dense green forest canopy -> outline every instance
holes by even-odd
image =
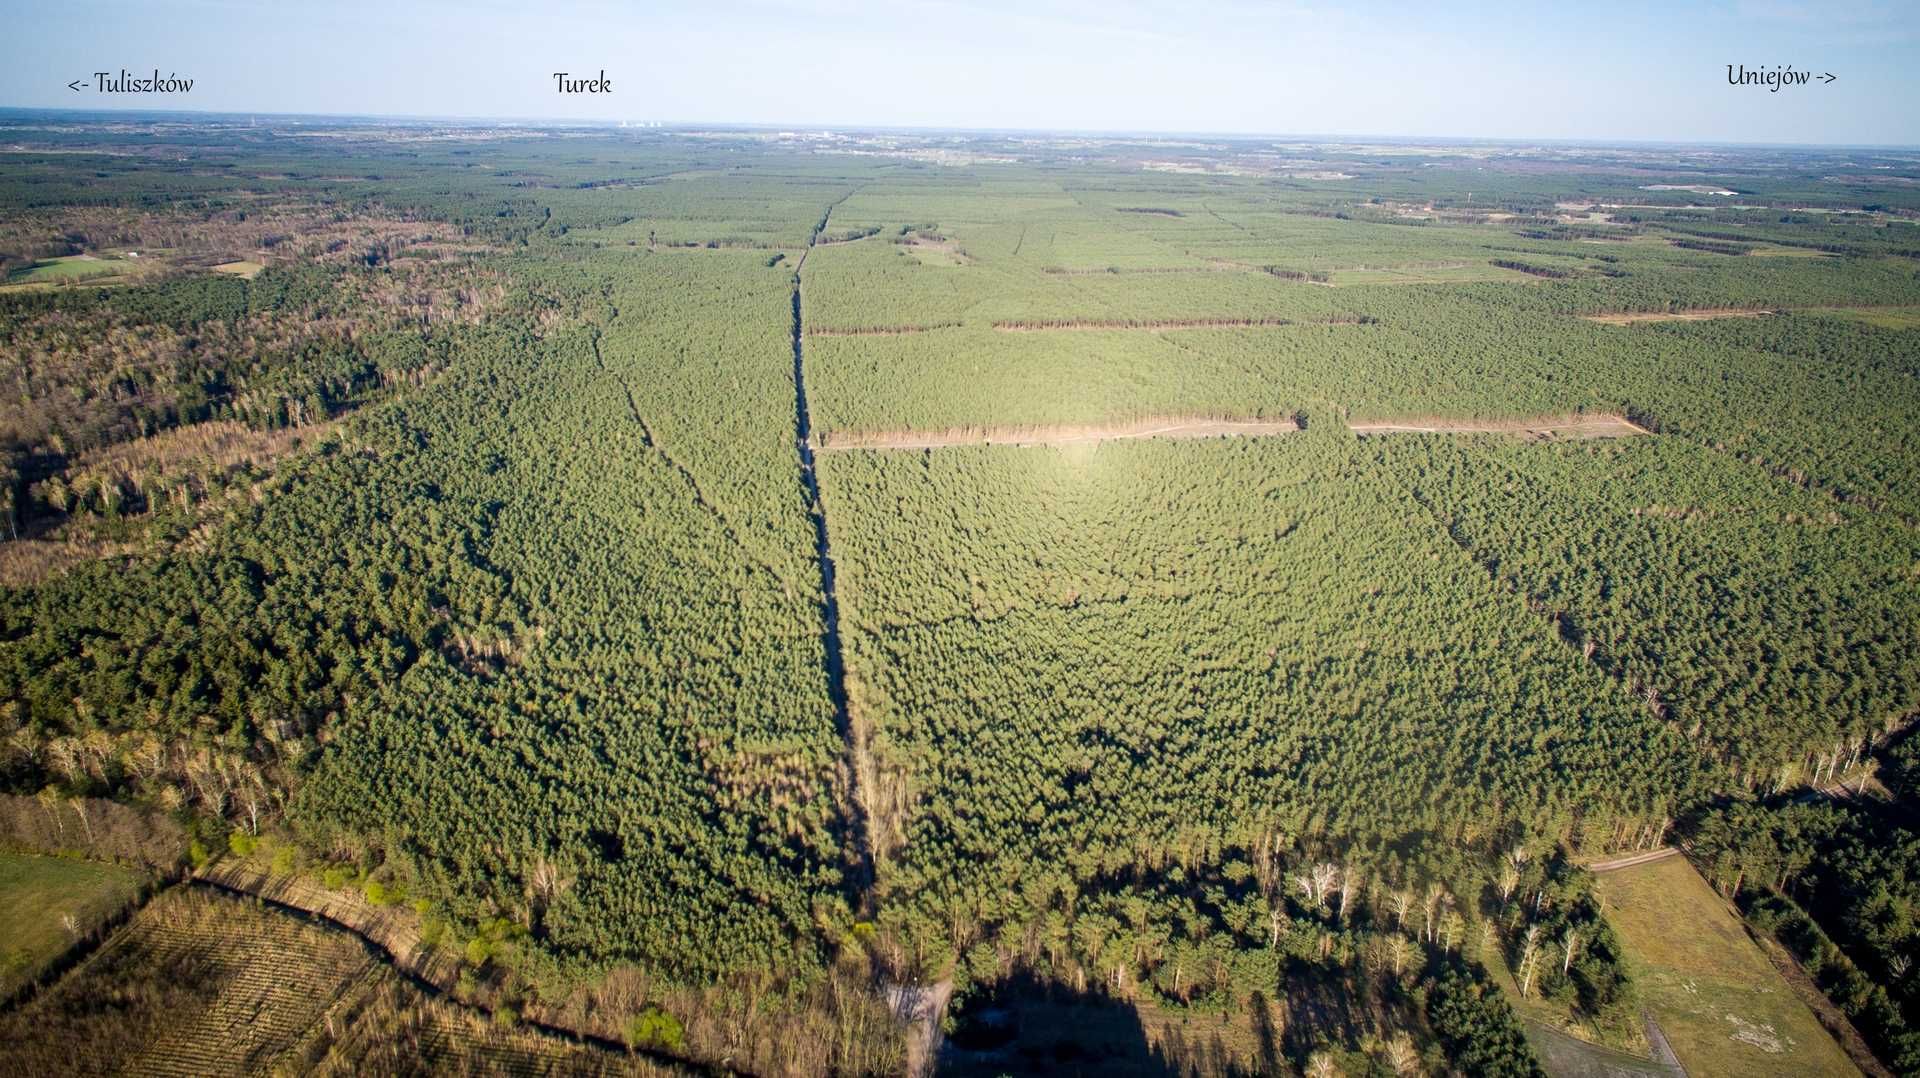
[[[1910,831],[1884,854],[1861,836],[1884,824],[1766,802],[1833,780],[1913,720],[1920,694],[1920,174],[1911,158],[1729,151],[1712,157],[1320,148],[1307,165],[1237,146],[979,139],[968,155],[876,139],[854,154],[767,134],[342,127],[332,142],[217,124],[141,132],[14,119],[0,185],[0,524],[0,782],[10,794],[113,798],[185,821],[206,849],[267,833],[513,942],[518,974],[557,992],[635,967],[662,984],[705,987],[774,972],[792,997],[860,960],[891,980],[988,985],[1021,969],[1123,998],[1230,1011],[1292,979],[1407,973],[1405,986],[1354,991],[1459,1067],[1532,1074],[1512,1016],[1480,970],[1533,970],[1535,938],[1591,941],[1539,983],[1569,1014],[1630,1026],[1627,989],[1575,859],[1657,842],[1681,818],[1729,865],[1764,865],[1877,977],[1912,940],[1912,881],[1862,890],[1859,880],[1912,862]],[[1282,437],[845,450],[929,431],[1085,429],[1168,417],[1298,420]],[[1643,434],[1593,441],[1446,430],[1604,414]],[[43,284],[36,265],[112,259],[113,273]],[[1361,1051],[1365,1024],[1286,1049]],[[1706,183],[1738,192],[1718,201],[1657,185]],[[1910,804],[1911,750],[1886,772]],[[1362,435],[1369,420],[1435,429]],[[1917,1018],[1905,987],[1882,1010]]]

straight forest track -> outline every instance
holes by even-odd
[[[905,1075],[909,1078],[929,1078],[934,1073],[943,1040],[941,1024],[953,990],[953,981],[949,978],[929,985],[895,985],[888,988],[886,995],[895,1015],[908,1029],[907,1052]]]
[[[1263,437],[1296,433],[1305,426],[1297,417],[1275,420],[1222,418],[1214,416],[1166,416],[1124,423],[1019,427],[966,427],[942,429],[831,432],[812,447],[819,452],[863,450],[915,450],[984,445],[1023,447],[1057,446],[1152,438],[1195,439],[1222,437]],[[1347,427],[1359,436],[1401,433],[1474,434],[1507,435],[1533,441],[1623,437],[1653,433],[1623,416],[1597,414],[1591,415],[1500,421],[1432,419],[1402,422],[1350,422]]]
[[[874,862],[870,830],[861,790],[861,778],[868,764],[864,734],[853,724],[847,691],[844,657],[828,523],[818,480],[804,370],[805,329],[802,272],[808,255],[828,225],[833,210],[853,194],[856,187],[829,204],[813,231],[792,275],[792,319],[791,334],[795,396],[795,430],[802,491],[815,534],[816,558],[820,573],[824,663],[836,729],[845,744],[847,755],[847,796],[845,807],[854,863],[851,881],[855,906],[863,920],[870,918],[874,900]]]
[[[1632,867],[1678,855],[1680,851],[1671,845],[1648,851],[1642,852],[1594,863],[1588,866],[1589,871],[1599,873]]]

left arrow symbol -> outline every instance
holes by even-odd
[[[76,80],[68,84],[70,90],[77,92],[81,90],[82,83],[80,80]]]

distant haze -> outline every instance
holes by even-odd
[[[1916,10],[1906,3],[1399,4],[1185,3],[1118,0],[905,0],[875,5],[844,0],[713,0],[696,3],[506,3],[501,0],[311,3],[96,0],[31,5],[13,2],[0,59],[0,106],[157,109],[776,124],[799,127],[874,126],[1829,144],[1920,144]],[[116,96],[93,92],[93,71],[193,78],[189,95]],[[1780,90],[1728,85],[1727,64],[1831,72],[1839,78]],[[612,95],[556,94],[553,71],[590,78],[605,70]]]

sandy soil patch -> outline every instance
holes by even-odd
[[[1678,855],[1678,849],[1670,846],[1621,856],[1591,863],[1587,866],[1590,872],[1598,873],[1627,868],[1672,856]]]
[[[1681,191],[1691,193],[1724,197],[1735,196],[1737,192],[1716,186],[1699,184],[1653,184],[1643,185],[1639,189],[1651,191]]]
[[[1580,316],[1583,320],[1610,325],[1629,325],[1646,322],[1699,321],[1727,318],[1763,317],[1779,313],[1775,308],[1703,308],[1699,309],[1665,312],[1620,312]]]

